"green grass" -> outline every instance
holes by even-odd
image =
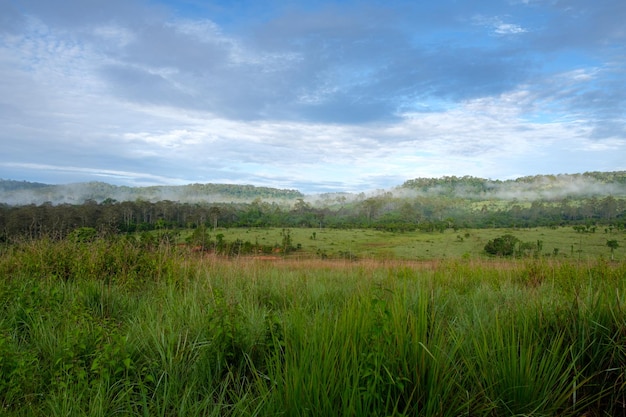
[[[511,259],[453,258],[421,263],[403,260],[283,259],[269,261],[250,257],[222,258],[163,245],[149,249],[124,239],[88,243],[37,241],[2,248],[0,254],[0,414],[17,416],[116,415],[165,416],[316,416],[320,415],[521,416],[617,416],[626,414],[626,280],[626,263],[598,259],[580,261],[568,258]],[[368,233],[367,239],[391,234],[356,231],[344,234],[343,240],[369,244],[359,233]],[[498,235],[499,231],[488,231],[481,238]],[[446,234],[432,234],[431,239],[444,239]],[[412,238],[399,233],[398,239]]]
[[[605,233],[604,229],[599,229],[594,233],[578,233],[571,227],[553,228],[507,229],[470,229],[448,230],[443,233],[437,232],[389,232],[366,229],[345,230],[305,228],[290,229],[293,243],[301,245],[300,256],[316,257],[347,258],[426,260],[438,259],[487,258],[483,250],[486,243],[493,238],[509,233],[524,242],[533,242],[542,241],[542,257],[555,257],[559,259],[594,260],[600,257],[611,258],[611,252],[606,244],[607,240],[617,239],[619,246],[613,253],[615,260],[626,260],[626,234],[619,232]],[[210,233],[213,240],[218,233],[223,234],[226,241],[242,240],[265,245],[280,245],[282,228],[243,228],[241,229],[219,229]]]

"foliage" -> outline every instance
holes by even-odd
[[[204,250],[208,249],[211,245],[211,239],[209,233],[205,225],[201,225],[194,229],[191,235],[186,238],[186,242],[194,247]]]
[[[606,245],[610,248],[611,252],[611,258],[613,261],[614,257],[614,251],[620,246],[617,240],[613,239],[611,240],[607,240]]]
[[[516,251],[516,247],[520,244],[520,240],[514,236],[510,234],[506,234],[488,241],[484,248],[485,252],[492,255],[503,256],[513,256]]]
[[[69,238],[70,239],[76,242],[91,242],[96,238],[97,234],[97,230],[92,227],[81,227],[74,230],[70,233]]]
[[[606,245],[613,251],[619,247],[620,246],[617,240],[613,239],[611,240],[607,240],[607,241]]]

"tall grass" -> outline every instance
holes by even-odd
[[[581,263],[534,260],[505,262],[441,261],[420,264],[404,262],[284,260],[269,262],[243,258],[225,259],[189,253],[166,245],[147,248],[125,238],[91,243],[36,241],[3,248],[0,258],[0,414],[17,415],[263,416],[372,415],[464,416],[540,416],[625,415],[626,369],[626,265],[601,261]]]

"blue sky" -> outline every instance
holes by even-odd
[[[626,3],[622,0],[366,1],[36,0],[0,0],[0,178],[55,183],[98,181],[128,185],[184,184],[197,182],[236,183],[298,189],[304,192],[363,191],[392,187],[412,178],[471,175],[485,178],[508,179],[527,175],[626,170]]]

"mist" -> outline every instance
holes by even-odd
[[[168,200],[183,203],[249,203],[255,200],[287,206],[293,205],[300,199],[313,206],[319,207],[340,206],[369,198],[390,197],[400,199],[446,197],[479,201],[483,200],[528,201],[551,201],[572,198],[588,198],[605,196],[626,197],[626,172],[543,175],[502,181],[469,177],[416,178],[394,188],[356,193],[341,192],[306,195],[298,191],[246,185],[222,184],[192,184],[180,186],[156,186],[140,187],[118,186],[100,182],[95,182],[55,185],[7,180],[0,180],[0,203],[14,206],[50,204],[82,204],[90,201],[98,203],[109,202],[140,201],[155,202]]]

